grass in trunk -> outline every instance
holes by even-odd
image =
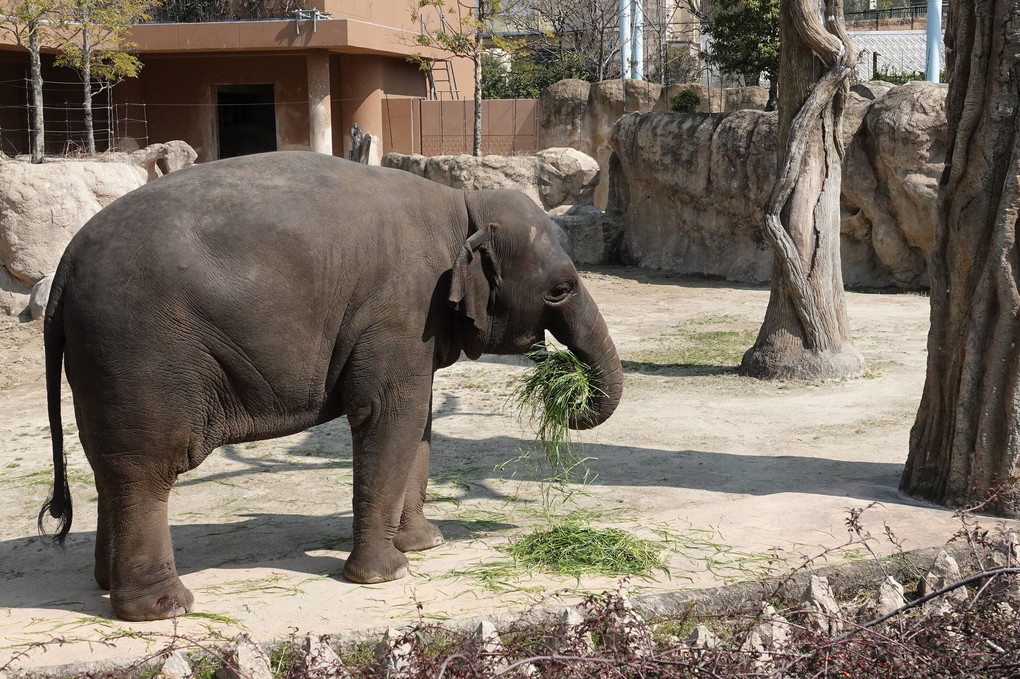
[[[510,397],[521,419],[528,417],[537,420],[536,439],[553,471],[553,479],[566,481],[572,471],[579,468],[587,474],[587,468],[583,459],[573,453],[569,425],[570,419],[584,419],[594,416],[592,400],[603,393],[597,386],[598,369],[585,364],[569,351],[551,350],[546,346],[540,345],[526,355],[537,364],[521,378]]]

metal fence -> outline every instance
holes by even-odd
[[[852,31],[907,30],[922,30],[926,28],[927,22],[927,5],[916,5],[907,7],[846,12],[845,17],[847,29]],[[943,21],[947,15],[949,4],[944,2],[942,12]]]

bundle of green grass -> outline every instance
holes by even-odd
[[[551,349],[541,344],[526,356],[535,362],[535,367],[527,371],[520,379],[511,397],[522,417],[528,416],[537,421],[536,438],[544,452],[547,460],[557,474],[566,473],[582,461],[572,453],[569,425],[571,421],[587,419],[594,415],[592,404],[594,397],[603,395],[597,386],[598,370],[581,362],[571,351]]]

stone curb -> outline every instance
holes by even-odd
[[[757,582],[747,582],[699,590],[687,590],[634,596],[630,599],[636,611],[650,622],[692,613],[700,615],[715,615],[745,611],[752,613],[765,594],[798,599],[813,574],[827,578],[837,599],[846,600],[865,590],[877,590],[887,577],[877,563],[870,560],[843,563],[811,570],[807,569]],[[5,679],[63,679],[114,673],[144,664],[151,665],[151,661],[142,662],[146,655],[129,659],[74,663],[21,670],[6,670],[1,676]],[[499,613],[440,622],[437,626],[448,630],[470,633],[484,620],[491,621],[500,632],[516,627],[557,623],[564,611],[574,606],[548,606],[520,613]],[[940,550],[945,550],[960,563],[964,574],[973,571],[973,556],[968,544],[953,543],[943,546],[918,549],[903,553],[900,561],[886,567],[890,575],[901,581],[915,579],[929,568]],[[379,639],[387,629],[379,628],[329,635],[340,642],[360,642]],[[267,652],[277,641],[259,643]]]

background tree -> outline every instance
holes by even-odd
[[[533,55],[536,62],[566,71],[576,72],[578,77],[593,82],[616,76],[614,66],[619,63],[619,0],[518,0],[513,6],[508,6],[504,16],[507,25],[526,35],[526,50]]]
[[[473,65],[473,92],[474,104],[473,147],[472,152],[474,156],[481,156],[482,86],[482,63],[484,50],[482,40],[489,21],[500,12],[500,0],[477,0],[471,5],[468,0],[455,0],[448,6],[444,0],[418,0],[418,6],[411,16],[412,21],[420,22],[421,29],[415,40],[421,46],[438,48],[455,57],[463,57],[471,60]],[[412,57],[424,70],[430,67],[431,61],[418,54]]]
[[[549,52],[541,51],[536,53],[523,48],[512,57],[504,59],[502,55],[493,54],[491,50],[483,53],[482,64],[483,96],[486,99],[537,98],[542,91],[559,80],[571,78],[583,78],[585,74],[579,59],[572,59],[569,54],[563,59],[551,58]],[[509,69],[505,66],[509,60]]]
[[[30,107],[31,111],[30,150],[31,163],[43,163],[45,152],[45,135],[43,91],[43,80],[41,72],[41,48],[45,37],[57,21],[57,16],[53,13],[57,0],[0,0],[0,30],[11,36],[17,44],[26,48],[30,56]]]
[[[953,507],[980,501],[1003,483],[1015,501],[1020,473],[1020,291],[1020,256],[1016,241],[1020,218],[1020,36],[1020,0],[973,0],[950,3],[945,40],[949,85],[947,103],[948,133],[945,170],[939,186],[940,206],[930,261],[931,313],[926,380],[917,417],[910,436],[910,450],[899,488],[910,495]],[[1006,496],[985,508],[1016,516],[1017,506]]]
[[[707,62],[717,65],[724,73],[737,74],[764,74],[770,81],[769,99],[765,110],[775,110],[777,102],[777,93],[780,52],[780,0],[716,0],[702,31],[711,37],[711,42],[704,56]]]
[[[841,0],[783,0],[781,30],[783,47],[779,75],[779,176],[764,210],[764,233],[775,252],[770,300],[756,343],[743,355],[741,374],[765,378],[815,379],[860,375],[864,369],[863,357],[852,345],[846,313],[840,259],[840,205],[842,144],[840,131],[843,105],[849,91],[847,79],[853,65],[853,51],[843,25]]]
[[[112,86],[124,78],[136,76],[141,67],[139,59],[123,50],[132,46],[124,41],[133,24],[150,20],[148,12],[153,5],[152,0],[62,0],[58,10],[64,20],[58,32],[61,39],[61,51],[56,61],[57,65],[70,66],[79,72],[83,85],[83,101],[86,151],[90,155],[96,154],[92,104],[94,94]],[[93,91],[94,81],[98,83],[98,91]]]

